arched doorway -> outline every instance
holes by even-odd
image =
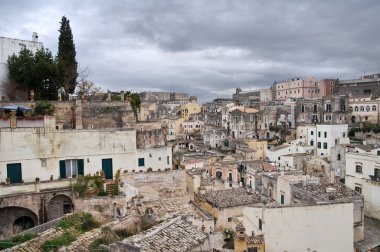
[[[47,213],[48,221],[58,218],[62,216],[67,213],[73,212],[74,206],[72,200],[69,196],[62,194],[53,197],[49,202],[47,206]]]
[[[31,210],[26,208],[15,206],[10,206],[8,207],[0,208],[0,237],[8,237],[38,225],[38,218],[36,214]]]

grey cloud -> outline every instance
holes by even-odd
[[[379,71],[380,36],[377,31],[379,20],[380,2],[375,0],[357,1],[350,0],[328,1],[265,1],[233,0],[187,1],[155,1],[151,0],[107,1],[10,1],[0,1],[0,36],[29,39],[32,31],[37,31],[46,47],[56,52],[60,17],[65,15],[70,19],[80,64],[91,68],[94,72],[91,78],[105,89],[131,89],[184,91],[201,96],[201,100],[212,99],[217,95],[230,96],[233,89],[237,86],[248,89],[269,87],[274,80],[279,81],[290,77],[314,75],[318,78],[328,77],[339,78],[353,78],[365,73]]]

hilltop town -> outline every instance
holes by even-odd
[[[246,90],[239,88],[228,98],[211,97],[207,103],[199,103],[197,97],[185,92],[141,92],[132,94],[126,91],[110,91],[89,95],[65,97],[60,91],[56,100],[41,101],[32,93],[24,99],[11,99],[3,88],[0,92],[0,248],[9,251],[237,251],[380,251],[380,74],[369,74],[350,80],[341,80],[338,76],[328,79],[294,78],[269,84],[266,89]],[[19,45],[35,51],[43,46],[34,33],[32,41],[1,38],[0,73],[6,73],[8,56],[19,51]]]

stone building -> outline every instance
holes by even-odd
[[[18,55],[21,50],[25,49],[29,50],[33,53],[35,53],[43,48],[43,43],[38,41],[38,37],[37,33],[33,32],[31,41],[27,40],[16,39],[3,37],[0,37],[0,83],[8,80],[8,57],[14,55],[12,54]],[[1,85],[0,86],[0,100],[6,99],[5,95],[3,92]]]
[[[238,108],[231,111],[228,117],[229,129],[229,134],[234,138],[241,139],[250,138],[254,138],[256,137],[257,127],[257,116],[258,110],[257,110],[253,108]]]
[[[335,95],[336,94],[343,95],[347,95],[350,97],[359,97],[371,95],[374,98],[378,98],[380,95],[380,74],[378,73],[374,74],[362,76],[358,79],[346,80],[339,80],[333,91]]]
[[[374,99],[371,98],[373,97],[362,97],[358,98],[350,98],[349,101],[349,110],[351,113],[350,123],[354,126],[358,126],[359,123],[366,123],[379,124],[380,120],[379,111],[380,102],[380,98]]]
[[[106,179],[112,179],[118,170],[124,171],[147,171],[148,167],[154,170],[172,169],[172,152],[171,147],[163,145],[160,136],[149,132],[139,134],[138,141],[136,137],[136,131],[128,129],[58,130],[50,124],[50,127],[16,128],[17,129],[3,128],[0,133],[0,181],[5,183],[7,178],[13,183],[32,182],[37,178],[41,181],[60,178],[68,178],[80,175],[93,174],[102,170],[104,171]],[[143,148],[136,148],[142,145]]]
[[[233,217],[242,215],[244,207],[249,205],[256,204],[261,202],[261,196],[255,193],[251,193],[242,188],[232,188],[232,189],[209,191],[202,193],[197,193],[195,196],[195,202],[202,209],[213,216],[215,221],[215,230],[220,231],[226,228],[231,228],[232,230],[235,226],[237,224],[233,222]]]

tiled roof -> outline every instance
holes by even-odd
[[[244,188],[234,188],[232,189],[221,190],[213,191],[209,191],[200,197],[210,204],[216,207],[223,208],[242,206],[254,204],[261,202],[260,195],[255,194],[247,192]]]
[[[201,245],[207,239],[207,235],[200,231],[183,217],[179,216],[171,220],[164,222],[159,225],[152,228],[146,231],[144,235],[136,235],[128,238],[122,241],[121,243],[137,248],[139,248],[141,252],[153,252],[158,251],[177,252],[188,251],[197,246]],[[115,245],[117,246],[117,242]]]
[[[264,239],[263,235],[258,235],[256,236],[251,236],[247,237],[247,245],[256,244],[262,244],[264,243]]]

